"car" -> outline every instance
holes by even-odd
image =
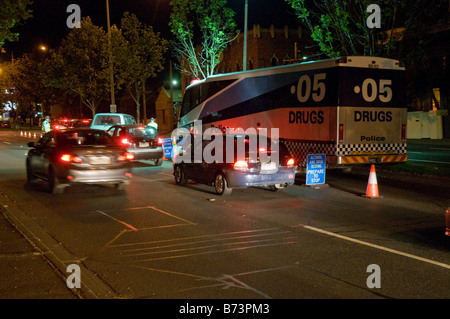
[[[39,179],[47,180],[50,193],[56,194],[63,193],[66,187],[75,184],[91,184],[108,185],[113,184],[117,189],[122,190],[128,185],[132,177],[130,161],[134,156],[127,152],[125,148],[115,145],[110,135],[104,131],[81,128],[79,129],[53,130],[45,134],[36,142],[29,142],[27,146],[31,147],[26,156],[27,183],[32,183]]]
[[[51,121],[51,129],[54,130],[62,130],[67,128],[69,124],[69,120],[67,119],[56,119]]]
[[[121,125],[136,124],[136,120],[132,115],[121,113],[97,113],[94,117],[91,124],[90,128],[94,129],[107,130],[114,125]]]
[[[185,185],[189,179],[207,185],[214,186],[216,194],[221,195],[230,195],[233,188],[245,188],[255,186],[263,186],[275,191],[283,189],[295,182],[295,173],[294,160],[288,150],[284,143],[264,137],[260,137],[259,143],[254,146],[251,145],[251,137],[247,138],[237,135],[232,138],[232,146],[227,146],[227,138],[223,135],[219,135],[222,140],[222,147],[217,150],[210,144],[212,140],[206,140],[202,141],[201,149],[203,157],[201,161],[195,158],[195,141],[188,143],[186,148],[180,154],[175,153],[173,168],[173,174],[177,185]],[[208,160],[205,156],[205,150],[209,150],[215,156],[217,152],[221,152],[218,160],[211,158]],[[245,151],[240,156],[238,145],[243,142],[245,146]],[[270,156],[270,161],[263,160],[263,155]],[[273,160],[272,156],[277,156],[279,161]],[[231,156],[227,155],[227,152],[232,152]],[[184,154],[188,154],[182,159],[178,157],[186,155]],[[262,144],[264,138],[266,142]]]
[[[0,123],[0,127],[5,128],[11,128],[11,125],[9,121],[4,121]]]
[[[116,144],[122,145],[126,147],[128,152],[134,155],[134,161],[154,161],[155,166],[159,166],[163,164],[164,156],[162,145],[162,139],[159,137],[158,132],[155,128],[136,124],[130,124],[128,125],[115,125],[106,131],[112,136],[112,137]]]
[[[70,128],[90,128],[92,121],[92,119],[71,119],[67,127]]]

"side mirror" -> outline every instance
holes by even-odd
[[[32,148],[36,147],[36,146],[35,142],[30,142],[26,145],[28,145],[28,147],[32,147]]]

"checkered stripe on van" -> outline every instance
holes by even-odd
[[[316,143],[318,142],[298,142],[286,141],[285,144],[292,155],[297,161],[299,166],[306,167],[306,158],[308,154],[324,154],[334,156],[344,156],[352,154],[371,153],[384,153],[388,152],[398,154],[406,154],[406,143],[378,144],[345,144],[337,145],[332,142]]]
[[[338,145],[336,151],[336,156],[342,156],[354,154],[365,153],[382,153],[391,152],[397,154],[406,154],[406,143],[392,143],[390,144],[348,144]]]
[[[306,158],[308,154],[318,154],[335,155],[337,149],[335,144],[331,142],[330,143],[302,142],[294,142],[286,141],[285,144],[291,154],[296,160],[299,166],[306,167],[307,158]]]

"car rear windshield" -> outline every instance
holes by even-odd
[[[75,146],[84,146],[105,145],[112,145],[112,140],[110,135],[102,131],[82,130],[78,131],[67,131],[62,134],[60,138],[60,143]]]
[[[136,137],[155,138],[156,138],[157,133],[156,129],[155,129],[151,127],[137,127],[135,128],[130,128],[129,130],[130,134]]]
[[[97,116],[95,120],[95,125],[112,125],[120,123],[120,116],[116,115],[105,115],[101,116]]]

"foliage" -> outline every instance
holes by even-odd
[[[55,93],[52,89],[44,87],[42,80],[42,75],[40,71],[39,66],[43,61],[45,53],[39,52],[32,53],[23,55],[20,59],[16,59],[4,66],[4,71],[1,82],[0,87],[9,91],[2,96],[3,103],[9,102],[14,103],[17,107],[17,112],[26,116],[32,116],[38,111],[44,111],[54,101]]]
[[[236,36],[236,25],[234,21],[234,11],[226,6],[227,0],[172,0],[170,4],[172,7],[169,24],[172,32],[176,39],[172,44],[173,49],[179,60],[182,71],[197,78],[205,78],[214,74],[216,66],[220,63],[220,55],[227,46]]]
[[[96,109],[100,102],[109,93],[109,80],[107,36],[102,28],[94,25],[89,17],[81,19],[81,28],[74,28],[62,42],[56,51],[51,51],[51,59],[43,66],[44,78],[44,85],[65,90],[71,94],[76,94],[80,96],[83,103],[95,114]],[[118,38],[120,37],[115,33]]]
[[[137,121],[140,122],[140,98],[143,92],[146,80],[151,77],[154,77],[163,70],[163,54],[167,51],[168,45],[168,41],[160,37],[160,34],[154,32],[152,27],[141,23],[135,15],[125,12],[121,22],[121,32],[125,40],[123,47],[115,49],[116,55],[121,62],[119,65],[123,68],[115,70],[122,75],[121,77],[127,85],[131,95],[136,103],[137,111]]]
[[[23,21],[31,17],[31,11],[27,7],[31,5],[31,0],[1,0],[0,11],[0,48],[4,45],[6,41],[17,41],[19,34],[10,30],[12,29]]]
[[[312,38],[319,46],[321,52],[330,57],[335,57],[343,55],[365,55],[391,57],[398,56],[401,48],[397,42],[403,37],[420,14],[423,7],[423,0],[410,0],[402,1],[380,0],[376,2],[381,10],[380,18],[381,22],[381,28],[369,28],[366,24],[367,19],[372,12],[367,12],[367,7],[374,1],[370,0],[337,0],[333,1],[311,0],[286,0],[296,12],[298,16],[306,25],[310,29]]]

